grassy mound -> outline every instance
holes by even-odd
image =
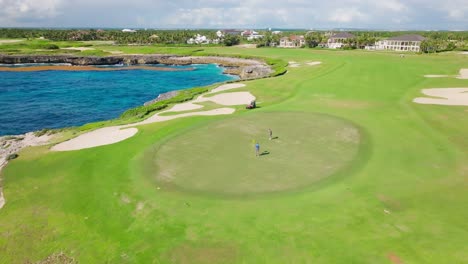
[[[351,163],[358,151],[361,140],[359,130],[350,123],[340,119],[326,115],[305,113],[269,112],[271,113],[255,113],[218,121],[181,135],[161,146],[155,156],[156,173],[157,180],[166,185],[176,186],[189,191],[234,195],[274,192],[297,189],[308,185],[334,174]],[[255,154],[254,141],[259,141],[261,146],[259,158]],[[274,131],[273,140],[268,139],[268,127]]]

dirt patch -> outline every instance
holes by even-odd
[[[387,256],[390,261],[394,264],[404,264],[404,263],[395,253],[390,252]]]
[[[66,48],[61,48],[64,50],[71,50],[84,51],[95,50],[94,48],[86,47],[70,47]]]
[[[182,263],[180,264],[191,263],[189,264],[195,263],[199,264],[204,263],[210,264],[215,263],[234,263],[236,259],[237,254],[237,248],[233,246],[225,245],[196,246],[192,245],[185,244],[175,248],[168,254],[168,258],[171,263]]]
[[[37,262],[26,262],[26,264],[71,264],[77,264],[78,262],[73,258],[66,255],[62,252],[60,253],[52,254],[45,259]]]
[[[242,45],[237,45],[234,47],[241,48],[248,48],[250,49],[257,48],[257,45],[255,44],[240,44]]]

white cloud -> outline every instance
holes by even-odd
[[[356,8],[341,8],[334,10],[331,14],[328,19],[329,21],[343,23],[349,23],[357,21],[361,21],[365,20],[369,17],[368,16],[360,11]]]
[[[42,20],[54,17],[60,14],[58,10],[62,0],[2,0],[0,3],[0,21],[2,24],[14,26],[15,22],[22,21],[33,21]]]
[[[0,26],[22,26],[105,27],[189,28],[193,27],[242,28],[257,28],[272,27],[295,28],[329,28],[338,27],[403,28],[411,29],[438,28],[459,28],[468,29],[468,0],[342,0],[330,1],[308,0],[251,0],[242,2],[237,0],[127,0],[0,0]]]
[[[397,0],[382,0],[380,1],[373,1],[373,3],[375,3],[378,8],[380,8],[396,12],[404,11],[408,9],[406,5]]]

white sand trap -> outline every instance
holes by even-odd
[[[315,62],[310,62],[306,63],[307,65],[312,66],[319,65],[323,62],[317,61],[313,61]]]
[[[61,49],[68,50],[73,50],[82,51],[95,50],[94,48],[84,47],[69,47],[67,48],[63,48]]]
[[[234,113],[235,109],[231,108],[221,108],[213,110],[197,112],[193,112],[169,116],[160,116],[156,114],[144,121],[132,124],[119,126],[108,127],[95,130],[81,135],[72,139],[56,145],[51,148],[52,151],[68,151],[84,149],[107,145],[113,144],[129,138],[135,135],[138,131],[138,129],[133,127],[134,126],[166,121],[178,118],[193,116],[202,116],[225,115]]]
[[[178,112],[194,110],[198,109],[203,108],[203,106],[192,103],[188,102],[190,103],[182,103],[174,105],[173,107],[166,111],[169,112]]]
[[[231,108],[220,108],[211,110],[208,111],[204,111],[185,113],[177,115],[167,116],[161,116],[157,114],[156,114],[144,121],[131,125],[127,125],[127,127],[137,125],[148,124],[157,122],[161,122],[175,119],[180,118],[194,116],[209,116],[222,115],[226,115],[231,114],[235,112],[235,109]]]
[[[468,55],[468,52],[461,52],[460,54],[464,55]]]
[[[290,64],[289,67],[296,68],[300,66],[299,64]]]
[[[468,88],[434,88],[432,89],[422,89],[422,93],[428,96],[435,97],[440,97],[438,98],[418,97],[413,100],[413,102],[421,104],[449,105],[456,106],[468,106]]]
[[[449,77],[449,75],[424,75],[424,77],[429,78],[442,78]]]
[[[5,204],[5,201],[2,190],[0,188],[0,209],[2,209]]]
[[[21,39],[8,39],[4,40],[0,40],[0,44],[6,44],[15,43],[22,42],[25,40]]]
[[[461,69],[460,72],[459,76],[456,78],[461,79],[468,79],[468,69]]]
[[[205,97],[201,95],[193,101],[174,105],[173,107],[168,110],[157,113],[145,120],[137,123],[125,125],[109,127],[98,129],[81,135],[68,141],[63,142],[56,145],[51,148],[52,151],[67,151],[83,149],[112,144],[125,140],[135,135],[139,130],[134,126],[166,121],[178,118],[193,116],[202,116],[225,115],[234,113],[236,109],[230,108],[222,108],[206,111],[191,112],[168,116],[161,116],[162,113],[188,111],[203,108],[203,106],[194,103],[197,103],[210,101],[220,105],[229,106],[247,104],[256,99],[250,92],[233,92],[231,93],[224,93],[215,95],[211,97]],[[209,93],[213,93],[242,87],[246,86],[243,84],[225,84],[214,89]]]
[[[215,95],[211,97],[204,97],[203,100],[207,101],[211,101],[217,104],[228,106],[239,105],[248,104],[252,101],[256,99],[250,92],[233,92],[231,93],[224,93]]]
[[[216,93],[219,92],[233,89],[245,87],[246,86],[245,84],[237,83],[233,83],[229,84],[225,84],[218,87],[210,91],[208,94]]]
[[[116,143],[124,140],[133,136],[138,132],[137,128],[120,129],[120,126],[115,126],[95,130],[88,133],[83,134],[77,137],[72,139],[56,145],[51,148],[51,150],[56,151],[64,151],[84,149]]]

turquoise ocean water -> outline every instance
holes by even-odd
[[[235,79],[236,77],[222,74],[223,69],[213,64],[208,65],[170,66],[176,68],[195,67],[194,71],[159,71],[139,69],[135,70],[111,71],[49,71],[27,72],[0,72],[0,135],[9,135],[20,134],[45,128],[58,128],[81,125],[92,122],[116,118],[126,110],[140,105],[157,97],[160,93],[200,86],[204,86],[219,82]]]

